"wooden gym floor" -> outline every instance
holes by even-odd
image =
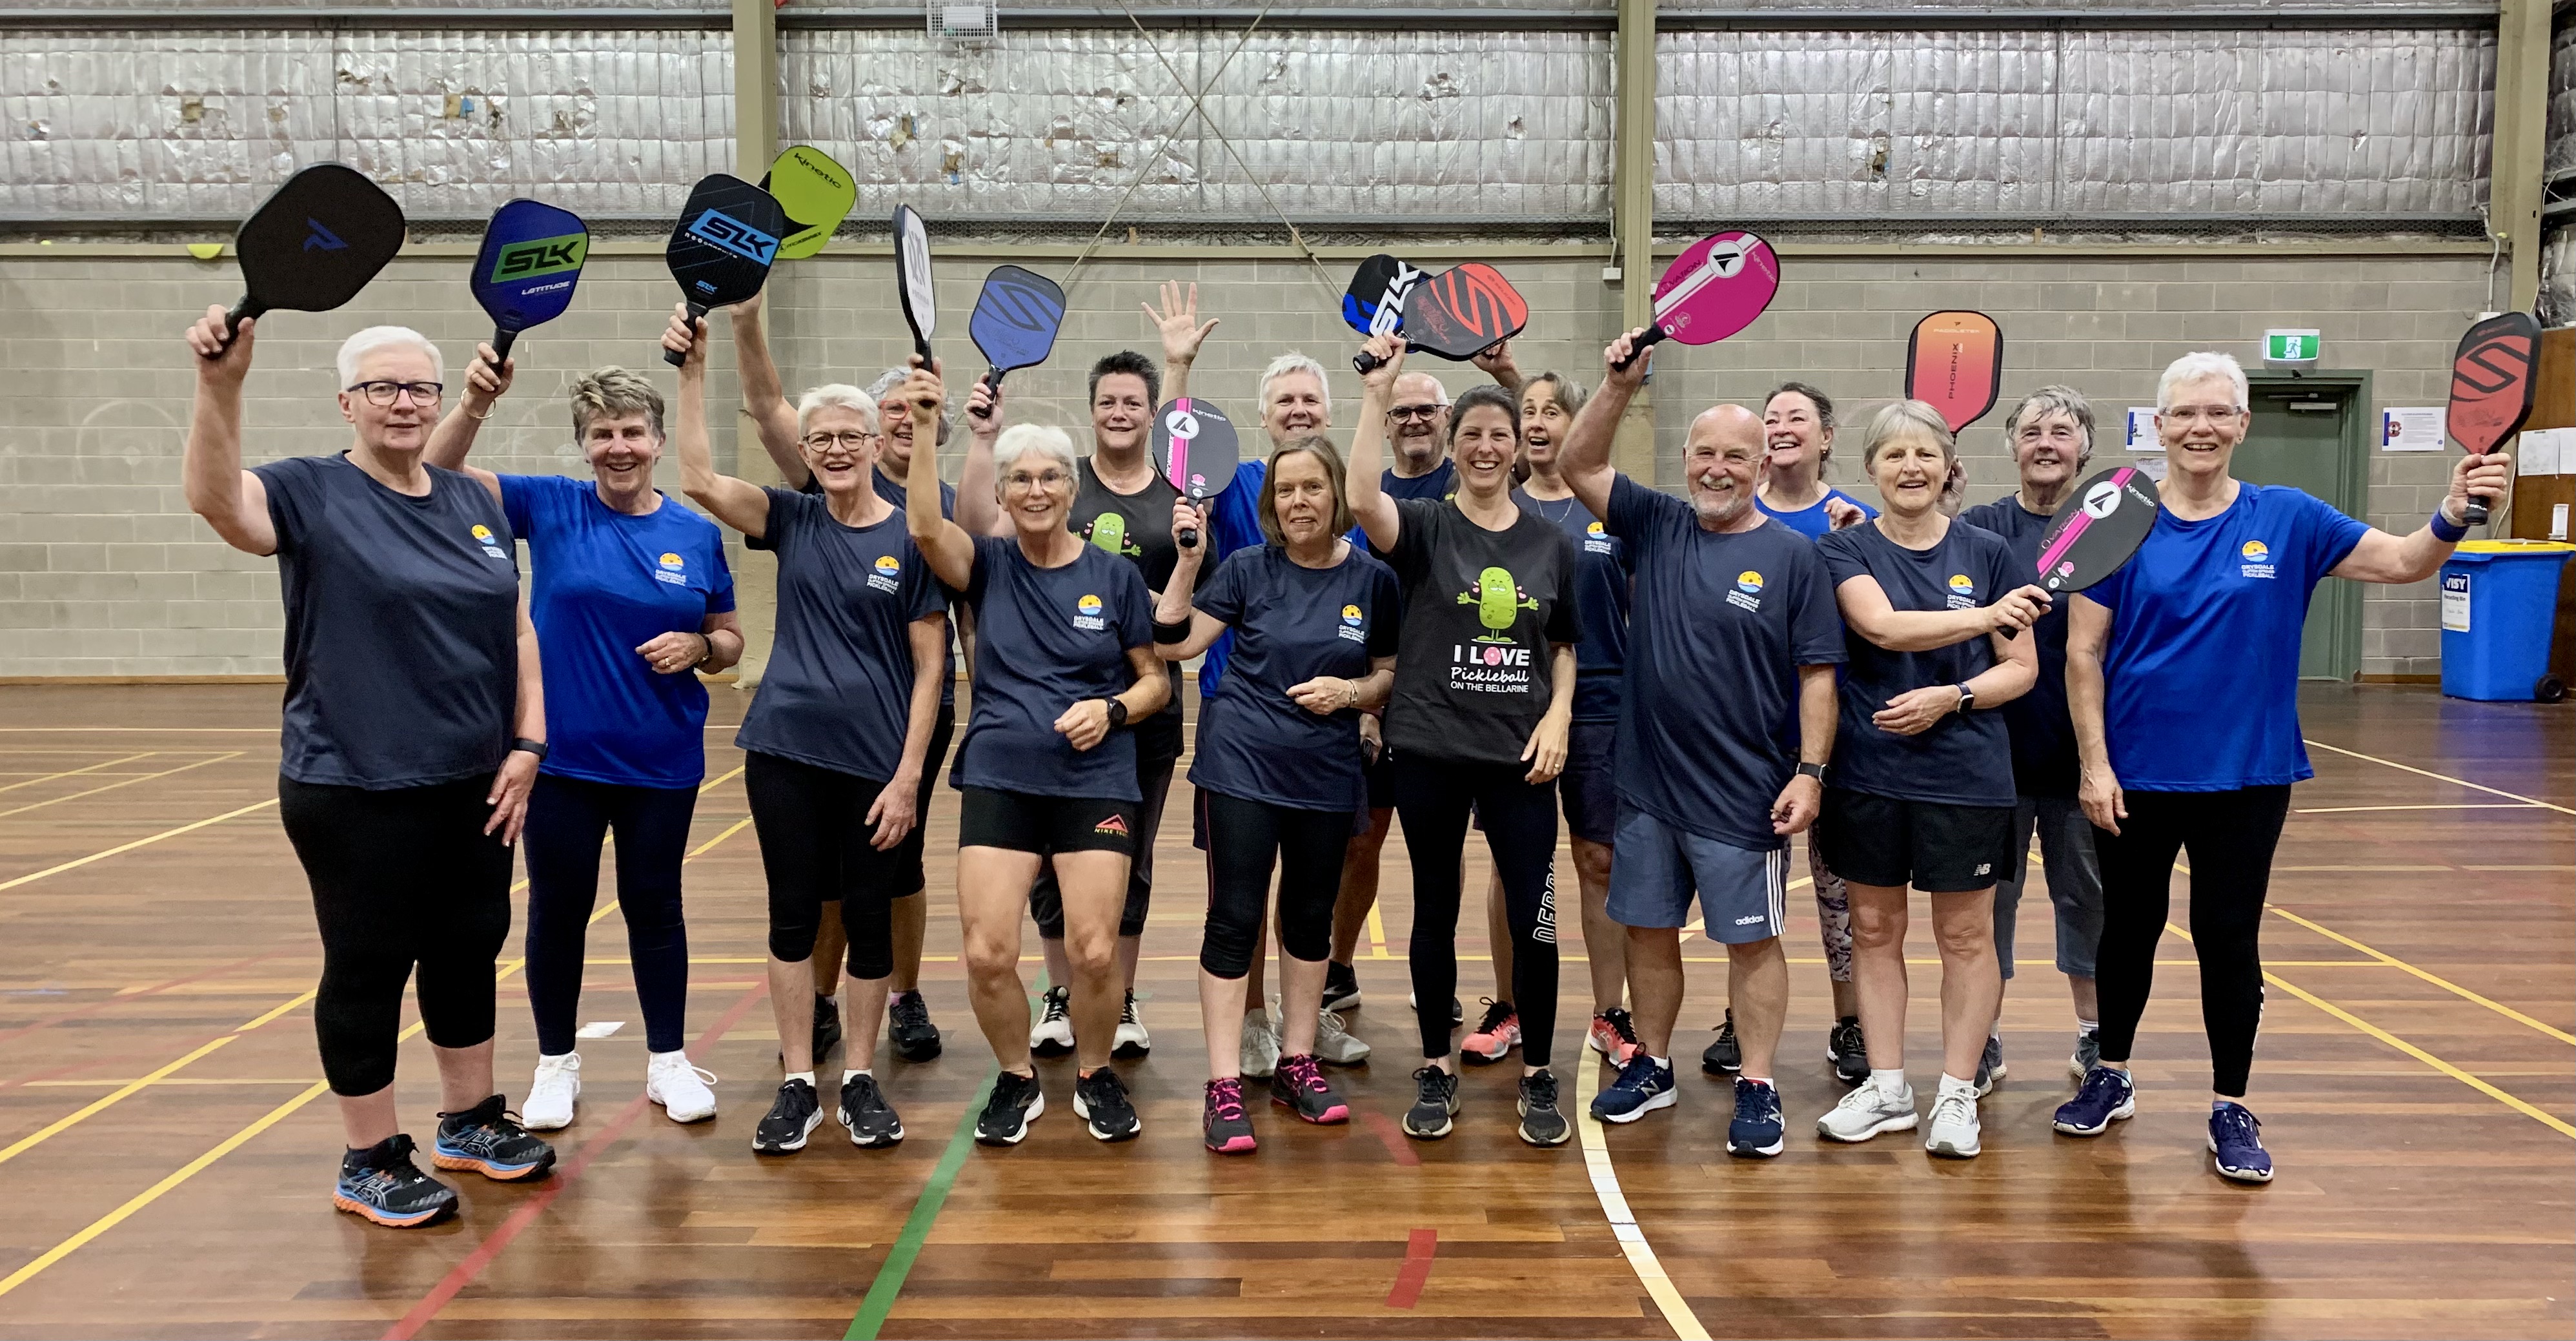
[[[1258,1156],[1220,1161],[1197,1143],[1202,1060],[1193,979],[1204,886],[1176,783],[1141,991],[1157,1050],[1126,1071],[1148,1123],[1140,1142],[1100,1147],[1069,1116],[1069,1063],[1044,1064],[1052,1109],[1017,1150],[975,1148],[963,1122],[991,1067],[963,1002],[950,880],[955,794],[933,811],[928,993],[950,1047],[935,1063],[879,1067],[912,1135],[894,1152],[855,1151],[828,1122],[800,1157],[758,1160],[747,1143],[778,1074],[760,975],[764,900],[729,730],[714,730],[690,873],[693,1053],[721,1077],[719,1119],[684,1130],[641,1103],[642,1040],[613,912],[593,932],[584,1020],[629,1022],[585,1047],[587,1094],[554,1181],[522,1188],[465,1180],[463,1217],[432,1231],[388,1232],[331,1211],[325,1193],[340,1139],[308,1024],[318,955],[305,888],[275,818],[276,688],[13,688],[0,701],[0,1336],[1775,1336],[2569,1336],[2576,1308],[2576,715],[2563,708],[2453,703],[2424,690],[2314,688],[2304,704],[2320,778],[2297,790],[2265,941],[2273,980],[2253,1099],[2284,1172],[2268,1189],[2219,1182],[2201,1145],[2207,1074],[2187,942],[2174,935],[2139,1052],[2141,1114],[2097,1142],[2052,1135],[2071,1029],[2044,894],[2026,897],[2006,1035],[2012,1076],[1986,1105],[1983,1158],[1934,1164],[1906,1137],[1826,1150],[1811,1123],[1839,1094],[1820,1058],[1828,1010],[1811,900],[1792,891],[1794,1000],[1782,1071],[1791,1144],[1774,1162],[1729,1161],[1722,1144],[1728,1092],[1694,1066],[1722,1004],[1721,957],[1695,939],[1678,1108],[1544,1152],[1510,1135],[1511,1066],[1470,1074],[1457,1136],[1417,1145],[1393,1125],[1409,1096],[1401,840],[1389,845],[1384,913],[1359,961],[1373,1065],[1338,1073],[1358,1119],[1318,1130],[1260,1111]],[[1574,1045],[1585,981],[1571,915],[1559,1066],[1575,1109],[1608,1075]],[[518,983],[502,984],[502,1085],[522,1094],[534,1050]],[[425,1044],[411,1035],[402,1062],[406,1125],[425,1138],[436,1096]],[[1938,968],[1918,943],[1913,1068],[1928,1082]],[[1460,929],[1467,999],[1489,990],[1480,917]],[[743,698],[718,691],[718,719],[737,721]]]

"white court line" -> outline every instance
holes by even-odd
[[[1577,1126],[1587,1174],[1606,1218],[1630,1266],[1680,1341],[1710,1341],[1710,1334],[1694,1314],[1647,1241],[1626,1200],[1607,1149],[1603,1125],[1588,1112],[1596,1090],[1598,1066],[1578,1042],[1575,1052]]]
[[[2558,805],[2457,778],[2317,741],[2303,740],[2306,745],[2461,786],[2575,816],[2576,809]]]
[[[2507,809],[2529,809],[2542,807],[2531,803],[2458,803],[2454,804],[2417,804],[2308,808],[2295,809],[2294,813],[2304,814],[2355,813],[2364,812]]]

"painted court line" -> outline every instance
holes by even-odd
[[[2330,814],[2401,811],[2495,810],[2515,810],[2540,808],[2535,805],[2517,802],[2484,803],[2415,804],[2304,808],[2293,810],[2298,814]]]
[[[147,751],[80,768],[32,777],[21,781],[0,786],[0,793],[114,767],[121,764],[135,762],[153,757],[156,752]]]
[[[1590,1113],[1590,1103],[1597,1090],[1597,1068],[1586,1058],[1577,1062],[1575,1104],[1578,1115],[1578,1130],[1587,1173],[1605,1216],[1631,1267],[1680,1341],[1710,1341],[1710,1336],[1661,1264],[1626,1201],[1607,1148],[1605,1128]]]
[[[0,1032],[0,1045],[72,1020],[83,1018],[119,1003],[143,999],[185,985],[279,956],[286,951],[273,951],[210,968],[140,989],[125,991],[77,1009],[59,1014],[37,1022]]]
[[[233,751],[185,765],[123,779],[119,781],[73,793],[0,811],[0,819],[122,788],[242,757],[243,752]]]
[[[0,891],[7,890],[245,815],[276,806],[278,801],[274,797],[222,814],[197,821],[18,877],[0,883]]]
[[[988,1073],[969,1103],[846,1332],[844,1341],[873,1341],[877,1338],[972,1148],[976,1123],[998,1076],[998,1069]]]
[[[2576,1045],[2576,1035],[2538,1020],[2398,958],[2276,905],[2269,905],[2268,910],[2298,925],[2372,957],[2375,962],[2399,969],[2565,1043]]]
[[[1437,1232],[1430,1228],[1415,1228],[1410,1231],[1405,1255],[1385,1302],[1388,1307],[1409,1310],[1415,1307],[1427,1283],[1436,1251]]]
[[[2442,781],[2569,815],[2576,815],[2576,810],[2563,806],[2457,778],[2313,740],[2305,740],[2306,745]]]

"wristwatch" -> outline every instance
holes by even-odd
[[[1128,708],[1123,701],[1115,697],[1106,699],[1108,724],[1111,729],[1121,728],[1127,725],[1129,718]]]
[[[509,752],[529,752],[542,762],[548,754],[548,745],[544,742],[521,738],[511,741]]]
[[[1975,708],[1975,692],[1964,682],[1953,686],[1961,696],[1956,710],[1963,715]]]
[[[1815,779],[1821,784],[1826,781],[1828,769],[1826,765],[1801,761],[1796,766],[1796,775]]]

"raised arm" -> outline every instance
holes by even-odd
[[[720,521],[753,539],[764,535],[769,507],[768,494],[758,486],[717,472],[713,466],[706,419],[705,368],[708,330],[705,320],[690,318],[684,305],[677,305],[663,337],[664,347],[684,352],[671,440],[679,460],[683,491]]]
[[[2105,724],[2106,681],[2102,661],[2115,612],[2078,592],[2070,604],[2066,680],[2071,720],[2079,756],[2079,800],[2089,820],[2097,827],[2118,835],[2118,820],[2127,816],[2121,789],[2108,757]]]
[[[965,417],[971,433],[962,465],[955,506],[955,521],[971,535],[1009,535],[1009,524],[998,506],[994,447],[1004,424],[1003,394],[979,377],[971,386]],[[921,449],[916,445],[914,461],[920,460]]]
[[[1349,504],[1371,546],[1381,552],[1392,552],[1399,538],[1400,513],[1382,486],[1385,426],[1395,383],[1403,364],[1405,344],[1399,337],[1378,334],[1366,341],[1363,348],[1381,362],[1363,375],[1364,393],[1346,472],[1346,488]]]
[[[1198,320],[1198,298],[1194,281],[1185,288],[1177,281],[1166,281],[1161,285],[1160,306],[1148,301],[1142,308],[1160,336],[1164,359],[1163,396],[1167,402],[1187,397],[1190,370],[1205,339],[1219,323],[1219,319]]]
[[[497,501],[501,496],[500,482],[496,473],[468,465],[466,459],[483,423],[490,417],[499,397],[507,392],[515,377],[515,359],[496,359],[497,350],[487,341],[478,345],[476,357],[467,368],[464,380],[465,387],[455,412],[444,415],[432,429],[423,457],[430,465],[463,472],[482,484]]]
[[[2443,540],[2430,520],[2403,538],[2372,527],[2351,552],[2331,570],[2331,575],[2357,581],[2384,584],[2412,583],[2433,576],[2453,551],[2458,540]],[[2492,503],[2501,497],[2509,481],[2512,468],[2510,454],[2498,453],[2481,457],[2462,456],[2455,462],[2448,492],[2435,511],[2445,528],[2464,531],[2467,505],[2473,495]]]
[[[906,482],[907,492],[906,520],[909,534],[939,580],[954,591],[967,587],[974,563],[974,542],[969,530],[942,515],[935,455],[936,426],[945,400],[940,374],[944,364],[935,359],[926,370],[915,355],[911,374],[894,394],[902,398],[915,426],[915,445]],[[982,496],[997,518],[1000,510],[993,503],[991,445],[983,442],[985,483]],[[971,477],[960,486],[956,511],[966,516]]]
[[[730,309],[737,350],[736,359],[744,411],[754,422],[762,444],[787,488],[802,490],[812,475],[799,450],[797,413],[785,397],[783,384],[766,342],[762,295],[758,294]]]
[[[2027,629],[2049,607],[2049,594],[2032,584],[2017,588],[1987,607],[1933,612],[1895,610],[1875,578],[1863,573],[1836,585],[1837,605],[1846,624],[1869,641],[1891,652],[1929,651],[2002,631]]]
[[[229,546],[262,557],[274,553],[279,545],[262,480],[240,467],[241,387],[252,360],[256,318],[245,318],[226,345],[223,307],[209,307],[207,314],[191,326],[186,336],[197,370],[197,383],[183,457],[183,487],[189,505]]]
[[[1185,661],[1204,652],[1230,626],[1195,608],[1191,602],[1208,550],[1210,535],[1198,507],[1185,498],[1175,500],[1171,525],[1177,553],[1176,566],[1164,589],[1157,594],[1153,617],[1157,626],[1154,652],[1166,662]],[[1163,629],[1187,624],[1187,631],[1179,641],[1164,641]],[[1182,544],[1182,535],[1193,535],[1194,543]]]
[[[1649,346],[1644,356],[1622,368],[1634,341],[1646,332],[1642,327],[1622,336],[1605,349],[1603,381],[1571,424],[1559,455],[1560,474],[1586,509],[1596,517],[1608,517],[1608,500],[1616,477],[1610,460],[1617,429],[1634,394],[1651,368],[1654,350]]]

